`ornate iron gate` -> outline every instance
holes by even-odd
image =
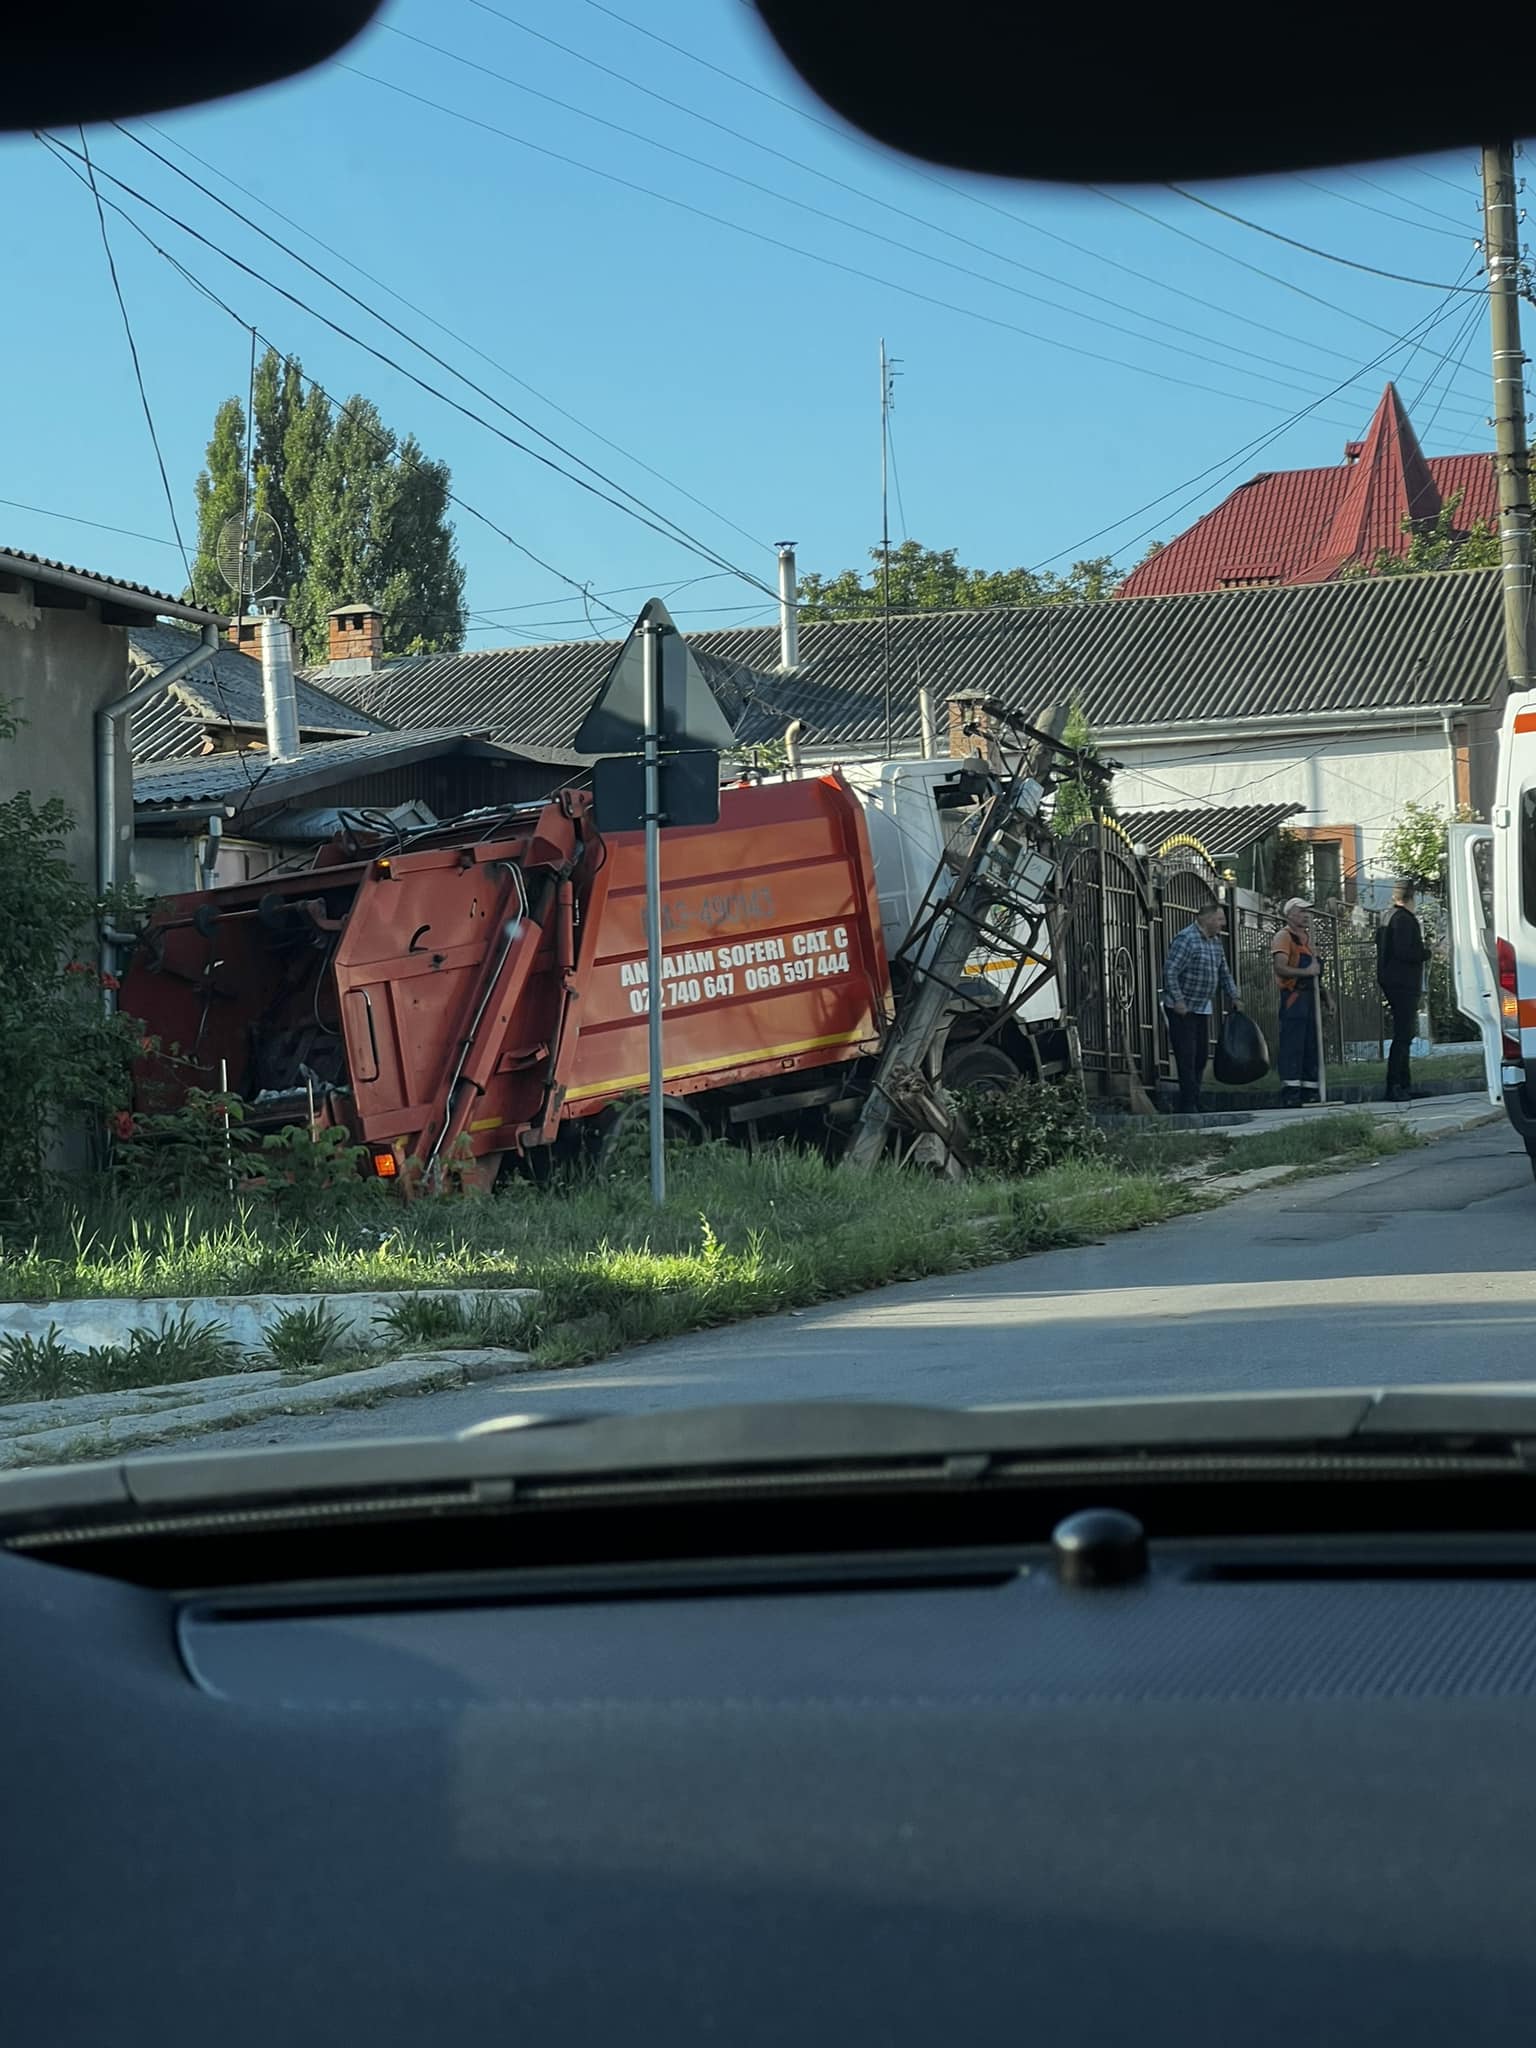
[[[1085,1078],[1092,1092],[1119,1093],[1132,1074],[1149,1090],[1172,1071],[1160,996],[1162,965],[1171,938],[1214,896],[1225,894],[1219,873],[1203,848],[1193,841],[1170,843],[1149,861],[1114,820],[1085,822],[1064,841],[1060,857],[1060,914],[1054,943],[1064,1007],[1077,1026]]]

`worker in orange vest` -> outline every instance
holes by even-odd
[[[1272,945],[1273,968],[1280,993],[1277,1063],[1282,1086],[1282,1107],[1295,1108],[1320,1100],[1317,1009],[1321,996],[1321,964],[1311,947],[1310,916],[1313,907],[1307,900],[1295,896],[1284,904],[1284,922]]]

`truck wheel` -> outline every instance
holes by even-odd
[[[941,1080],[946,1090],[957,1091],[971,1089],[993,1094],[1000,1093],[1018,1083],[1022,1077],[1019,1067],[1009,1056],[993,1044],[966,1047],[962,1045],[945,1057]]]

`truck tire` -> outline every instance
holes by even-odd
[[[1000,1093],[1018,1083],[1022,1078],[1020,1067],[995,1044],[960,1045],[945,1055],[941,1081],[947,1091],[972,1089],[987,1093]]]

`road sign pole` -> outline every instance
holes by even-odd
[[[650,1186],[654,1205],[665,1203],[664,1098],[660,851],[661,635],[663,628],[648,618],[642,626],[645,873],[645,919],[647,952]]]

